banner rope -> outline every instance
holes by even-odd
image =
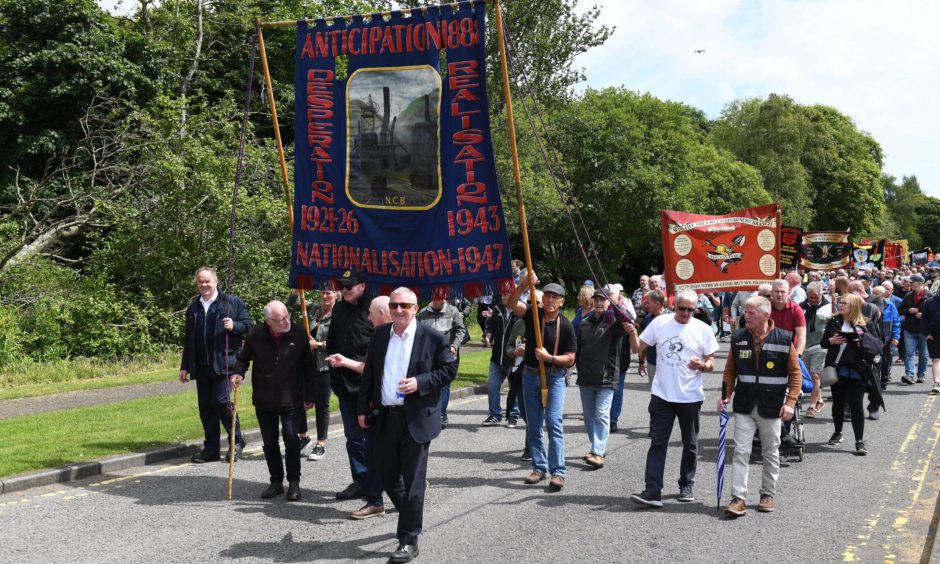
[[[239,188],[241,184],[244,167],[244,161],[253,86],[253,79],[258,43],[258,35],[260,31],[260,26],[257,22],[255,33],[252,37],[249,58],[249,64],[240,138],[233,187],[229,232],[225,287],[227,296],[232,290],[233,261],[237,205]],[[234,407],[231,400],[232,385],[230,380],[228,356],[229,344],[229,331],[225,333],[225,375],[227,386],[228,408],[230,412]],[[235,429],[233,427],[231,433],[234,438]]]
[[[516,60],[514,52],[511,48],[512,40],[507,26],[504,22],[503,31],[507,38],[506,50],[509,55],[509,66],[514,75],[521,77],[525,85],[522,89],[525,95],[520,97],[523,109],[530,127],[543,158],[546,168],[560,199],[563,209],[570,224],[577,244],[593,280],[609,285],[607,277],[595,245],[581,213],[569,181],[565,175],[556,149],[547,130],[542,113],[534,97],[528,77],[523,65],[519,64],[520,72],[516,73]],[[571,212],[572,207],[577,216],[591,252],[594,256],[603,278],[598,278],[592,266],[580,234]],[[536,125],[529,110],[527,99],[530,99],[541,126],[541,132]],[[544,137],[549,150],[543,145],[541,137]],[[549,152],[556,165],[554,166],[549,158]],[[559,184],[559,175],[564,186]]]

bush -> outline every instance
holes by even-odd
[[[120,293],[100,277],[82,275],[70,269],[49,264],[36,263],[4,276],[3,311],[6,317],[0,316],[0,365],[5,354],[11,358],[26,355],[35,360],[46,361],[84,356],[112,359],[138,354],[150,354],[166,348],[168,338],[176,337],[178,330],[170,313],[159,312],[139,296]]]

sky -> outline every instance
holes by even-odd
[[[915,175],[925,193],[940,198],[940,162],[928,140],[940,132],[940,43],[936,36],[940,15],[940,2],[893,0],[596,0],[602,9],[599,21],[616,28],[609,41],[577,58],[573,64],[584,69],[588,79],[577,88],[619,86],[697,107],[715,119],[727,103],[740,98],[766,98],[770,93],[785,94],[802,104],[826,104],[851,117],[859,128],[871,134],[881,144],[885,157],[885,172],[898,178]],[[114,12],[125,13],[137,4],[132,0],[98,0],[100,5]],[[595,3],[591,0],[579,0],[582,11]]]
[[[880,143],[885,155],[885,172],[898,177],[915,175],[925,193],[940,198],[940,163],[929,140],[940,132],[940,43],[936,32],[940,17],[940,3],[923,1],[819,0],[795,1],[769,0],[598,0],[602,14],[598,21],[616,28],[610,40],[575,59],[575,66],[584,68],[588,80],[577,88],[619,86],[697,107],[715,119],[727,103],[740,98],[766,98],[770,93],[785,94],[802,104],[826,104],[851,117],[859,128],[871,134]],[[581,10],[592,3],[581,0]]]

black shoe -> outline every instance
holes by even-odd
[[[839,432],[834,432],[836,433],[833,433],[828,442],[829,445],[837,445],[841,443],[843,439],[843,435]]]
[[[299,484],[299,481],[291,481],[289,483],[288,490],[286,496],[287,501],[291,502],[300,500],[301,496]]]
[[[916,381],[916,383],[921,384],[925,383],[925,376],[921,375],[918,375]]]
[[[521,458],[521,460],[526,461],[531,461],[532,457],[530,449],[526,446],[523,451]]]
[[[616,423],[610,423],[609,432],[610,433],[614,433],[618,432],[618,424]]]
[[[865,456],[867,453],[866,447],[864,441],[856,441],[855,445],[855,449],[856,449],[854,454],[858,456]]]
[[[245,447],[246,443],[243,438],[243,440],[235,443],[235,461],[239,460]],[[225,461],[228,464],[231,452],[226,452]]]
[[[677,499],[681,502],[691,502],[695,500],[693,490],[691,483],[690,485],[680,486],[680,492]]]
[[[482,426],[495,426],[500,424],[501,418],[491,415],[482,422]]]
[[[284,488],[282,483],[272,483],[262,492],[261,497],[263,499],[270,499],[276,497],[284,492]]]
[[[361,486],[358,482],[353,482],[343,490],[337,493],[335,496],[337,500],[349,500],[364,497],[364,492]]]
[[[209,453],[204,450],[200,452],[195,454],[191,458],[191,462],[198,464],[219,461],[220,457],[219,453]]]
[[[516,428],[518,424],[518,419],[513,417],[509,417],[507,421],[506,428]]]
[[[634,494],[630,497],[635,503],[649,507],[658,508],[664,507],[661,500],[661,496],[658,494],[655,495],[646,490],[638,494]]]
[[[447,428],[448,423],[448,419],[446,415],[443,415],[441,419],[441,429],[444,430]]]
[[[391,562],[398,563],[403,563],[412,561],[416,557],[418,556],[419,552],[417,545],[413,544],[400,544],[396,550],[392,554],[389,559]]]
[[[911,375],[905,375],[901,377],[901,382],[907,385],[913,385],[915,382]]]

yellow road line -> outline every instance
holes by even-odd
[[[884,496],[879,500],[876,511],[867,518],[861,532],[856,537],[860,542],[846,546],[843,551],[843,562],[859,562],[859,551],[866,547],[878,525],[882,521],[883,513],[888,513],[887,519],[892,512],[896,514],[891,525],[891,530],[887,535],[887,542],[879,546],[884,551],[883,562],[892,564],[898,560],[897,548],[901,547],[906,552],[916,549],[918,543],[911,541],[913,533],[907,528],[914,508],[918,501],[940,437],[940,412],[934,419],[927,442],[930,446],[929,456],[917,460],[913,471],[908,470],[911,446],[920,438],[920,433],[925,427],[936,402],[936,396],[928,396],[917,418],[900,444],[897,455],[891,466],[891,474],[896,477],[885,484]],[[904,509],[897,510],[889,509],[889,501],[895,499],[903,493],[911,496],[911,503]],[[903,486],[899,486],[899,480],[913,481],[914,485],[902,492]],[[895,537],[907,537],[897,542]],[[905,553],[905,561],[910,560]],[[913,560],[920,559],[918,554]]]

